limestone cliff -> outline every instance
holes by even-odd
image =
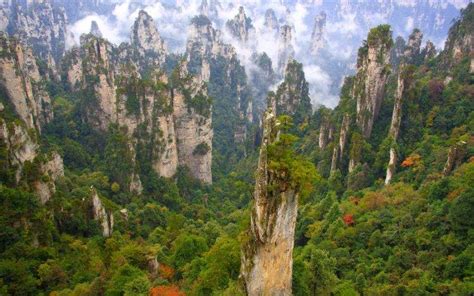
[[[264,114],[263,125],[263,135],[256,177],[256,182],[254,194],[254,203],[252,207],[251,222],[248,240],[243,247],[241,270],[241,276],[244,281],[247,295],[291,295],[292,279],[292,254],[299,193],[279,181],[278,173],[269,168],[268,146],[279,140],[278,123],[274,112],[271,108]]]
[[[349,114],[345,113],[342,122],[339,134],[339,140],[338,145],[335,146],[333,150],[333,154],[331,164],[331,173],[335,172],[338,168],[339,164],[341,163],[344,156],[346,144],[348,140],[348,136],[351,120]]]
[[[232,35],[236,39],[245,44],[249,39],[253,35],[255,30],[253,26],[250,18],[246,16],[244,8],[240,5],[238,13],[232,20],[227,21],[226,27]]]
[[[357,65],[357,71],[353,91],[353,96],[356,100],[357,104],[357,123],[365,138],[369,138],[371,134],[374,122],[378,115],[384,95],[385,88],[390,71],[389,57],[392,44],[391,32],[389,25],[382,25],[372,29],[369,33],[367,43],[359,49]]]
[[[91,186],[91,210],[93,219],[97,221],[102,230],[102,234],[104,237],[108,237],[112,234],[114,223],[114,218],[113,213],[106,209],[101,200],[96,190]]]
[[[25,123],[27,127],[41,131],[41,127],[53,118],[53,113],[51,105],[51,100],[42,83],[43,79],[39,72],[36,60],[29,48],[24,48],[15,38],[10,38],[4,34],[0,34],[0,86],[8,101],[14,106],[14,110]]]
[[[201,15],[193,18],[189,27],[186,54],[187,68],[190,73],[198,76],[209,85],[209,96],[214,97],[213,108],[216,122],[225,122],[230,125],[228,128],[228,133],[221,136],[227,139],[222,139],[219,141],[231,141],[239,144],[245,140],[247,127],[249,123],[253,121],[254,107],[250,92],[250,88],[247,82],[247,75],[237,56],[235,48],[222,40],[222,34],[219,30],[215,30],[207,17]]]
[[[295,55],[295,52],[293,44],[293,36],[292,27],[288,25],[285,25],[280,28],[280,33],[278,41],[278,65],[277,72],[282,74],[285,70],[289,61],[293,59]]]
[[[396,169],[397,159],[397,153],[395,147],[393,147],[397,140],[400,128],[401,119],[402,111],[402,106],[404,94],[408,76],[406,65],[402,65],[400,71],[398,75],[397,83],[397,87],[395,95],[395,100],[392,114],[392,118],[391,122],[388,136],[393,143],[389,153],[389,162],[387,166],[386,176],[385,180],[385,184],[389,184],[394,174]]]
[[[293,59],[288,62],[285,72],[285,78],[284,80],[277,89],[275,101],[276,105],[276,114],[280,115],[283,114],[287,114],[294,117],[295,123],[299,124],[312,113],[312,109],[309,94],[308,82],[306,81],[302,64]]]
[[[46,62],[49,70],[55,75],[57,65],[64,54],[66,47],[66,40],[72,39],[71,34],[68,30],[68,20],[64,8],[60,7],[53,7],[52,1],[39,1],[28,7],[24,7],[16,5],[12,6],[11,12],[9,17],[8,32],[10,35],[14,35],[20,40],[22,44],[31,47],[37,56],[42,60]]]
[[[311,37],[311,51],[310,49],[311,54],[316,55],[321,48],[325,47],[327,41],[326,41],[324,37],[325,31],[326,21],[326,17],[327,17],[325,12],[322,12],[315,17],[313,29]]]
[[[47,156],[47,159],[40,165],[40,169],[41,179],[34,181],[33,187],[35,191],[38,195],[42,203],[46,203],[52,196],[56,191],[56,187],[55,182],[60,178],[64,176],[64,170],[63,161],[61,157],[57,152],[53,152],[52,154]]]
[[[205,84],[200,77],[190,77],[187,70],[187,65],[183,62],[175,79],[180,82],[174,85],[173,108],[173,114],[175,125],[178,153],[179,164],[187,166],[194,177],[206,183],[212,183],[212,173],[211,169],[212,159],[212,145],[213,131],[211,125],[212,121],[211,114],[211,103],[207,95],[207,89]]]
[[[168,78],[157,66],[149,69],[146,79],[142,78],[140,65],[146,64],[150,51],[143,51],[144,55],[133,54],[133,46],[123,44],[117,48],[105,40],[89,34],[81,37],[81,47],[73,49],[67,53],[64,61],[63,77],[68,83],[70,89],[79,93],[84,100],[82,104],[84,120],[95,129],[101,132],[106,132],[112,123],[125,128],[129,142],[133,166],[137,167],[137,161],[147,161],[159,176],[170,177],[175,175],[178,165],[188,166],[193,176],[204,182],[208,183],[212,182],[211,165],[212,139],[211,118],[211,106],[206,87],[201,77],[191,77],[185,68]],[[136,22],[134,42],[143,44],[140,48],[149,48],[139,36],[150,36],[154,38],[156,30],[147,13],[141,12]],[[125,185],[129,187],[130,191],[140,193],[143,188],[138,174],[135,169],[130,174],[130,183]],[[144,155],[137,156],[139,147],[148,147]]]
[[[265,13],[264,29],[264,33],[270,33],[272,36],[277,37],[279,32],[280,27],[274,11],[273,9],[267,9]]]
[[[94,19],[91,23],[90,34],[91,34],[98,38],[102,38],[103,36],[101,31],[96,21]]]
[[[166,47],[157,29],[154,20],[145,11],[141,10],[132,28],[131,43],[133,50],[138,56],[138,60],[141,70],[159,68],[164,64],[167,52]]]
[[[445,67],[450,68],[459,63],[462,59],[467,57],[473,60],[474,44],[474,27],[473,22],[468,18],[473,15],[474,8],[474,4],[470,3],[461,13],[460,17],[450,29],[443,51],[440,55],[441,57],[441,62]]]
[[[421,61],[420,60],[420,51],[423,34],[419,29],[414,29],[412,33],[410,35],[407,43],[405,47],[403,56],[405,60],[407,63],[416,64]]]

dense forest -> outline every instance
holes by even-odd
[[[407,41],[393,38],[389,24],[372,28],[358,52],[356,74],[345,78],[337,107],[312,109],[303,64],[290,59],[276,89],[265,95],[266,101],[252,103],[253,86],[243,66],[225,43],[218,41],[206,16],[195,17],[190,24],[200,37],[189,41],[185,55],[163,54],[158,34],[146,26],[152,19],[142,12],[135,23],[131,44],[112,45],[97,32],[81,36],[81,45],[60,55],[44,47],[39,41],[29,48],[12,32],[2,33],[0,41],[0,295],[246,295],[245,267],[241,265],[255,218],[253,211],[257,194],[276,196],[290,189],[298,193],[296,222],[290,254],[292,295],[472,295],[474,288],[474,129],[474,6],[471,2],[452,25],[444,49],[437,53],[434,48],[420,48],[422,32],[415,29]],[[269,174],[264,188],[258,187],[263,154]],[[260,93],[271,84],[276,73],[260,74]],[[259,59],[260,68],[273,70],[266,54]],[[271,109],[276,128],[264,124]],[[203,38],[214,44],[211,50]]]

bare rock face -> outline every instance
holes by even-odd
[[[473,60],[474,44],[474,28],[472,20],[472,16],[474,13],[474,4],[470,3],[461,13],[460,17],[450,29],[448,35],[444,48],[441,54],[441,61],[446,67],[450,68],[459,63],[464,57],[469,57]]]
[[[278,73],[282,73],[286,68],[289,61],[293,59],[295,55],[295,51],[293,45],[292,31],[292,27],[288,25],[283,25],[280,30],[280,34],[278,42]]]
[[[8,152],[8,162],[10,167],[14,168],[15,172],[15,182],[18,183],[22,177],[23,166],[26,161],[32,162],[36,157],[38,153],[39,147],[33,134],[29,133],[27,127],[23,124],[12,123],[8,124],[4,119],[0,118],[0,140],[3,144]]]
[[[91,93],[90,104],[86,104],[85,114],[88,122],[94,127],[103,131],[107,131],[109,124],[116,121],[117,116],[116,109],[116,95],[115,86],[114,65],[110,59],[110,53],[112,49],[112,45],[103,39],[97,38],[90,34],[81,36],[81,46],[87,59],[83,59],[83,88],[89,88]]]
[[[164,64],[167,52],[164,42],[161,38],[154,21],[145,11],[141,10],[133,26],[132,30],[131,43],[132,47],[137,53],[139,57],[139,63],[142,69],[152,69],[155,67],[160,67]]]
[[[326,22],[326,17],[327,17],[325,12],[322,12],[316,16],[312,34],[311,39],[311,52],[313,55],[317,54],[319,50],[325,47],[326,42],[327,42],[324,37]]]
[[[221,3],[217,0],[209,0],[209,2],[206,0],[202,0],[199,10],[200,14],[205,16],[209,18],[217,18],[219,15],[218,11],[221,7],[222,9]]]
[[[414,29],[412,33],[410,35],[408,41],[404,50],[404,57],[407,63],[416,63],[417,60],[420,55],[420,49],[423,36],[423,33],[418,29]]]
[[[279,135],[277,127],[279,123],[272,108],[264,114],[263,125],[263,135],[256,177],[256,183],[254,195],[254,204],[252,208],[251,221],[248,241],[244,244],[241,264],[241,276],[244,281],[247,295],[291,295],[292,283],[292,254],[294,242],[294,236],[297,213],[297,208],[299,193],[279,183],[275,172],[269,169],[268,146],[278,140]],[[276,190],[269,190],[269,188],[280,188]]]
[[[156,174],[165,177],[173,177],[179,165],[187,166],[194,177],[206,183],[212,183],[211,165],[212,157],[211,103],[207,95],[207,89],[201,76],[192,76],[188,73],[186,62],[182,65],[180,70],[169,78],[157,69],[149,74],[146,80],[142,79],[138,66],[146,57],[130,55],[130,47],[124,44],[117,49],[106,41],[90,34],[82,37],[82,45],[80,49],[74,49],[66,55],[70,64],[65,70],[65,76],[73,90],[91,93],[85,105],[85,120],[96,129],[103,132],[107,131],[110,124],[117,124],[125,129],[128,136],[133,165],[137,162],[137,145],[150,147],[150,155],[146,156]],[[139,193],[143,190],[139,176],[136,172],[131,172],[129,191]],[[141,18],[147,18],[143,13]]]
[[[63,160],[58,153],[55,152],[50,155],[48,160],[41,164],[40,171],[42,178],[34,182],[33,186],[40,199],[43,204],[50,200],[52,196],[56,191],[55,183],[59,178],[64,176],[64,171]]]
[[[265,15],[264,28],[267,33],[271,33],[273,36],[277,37],[279,32],[280,27],[274,11],[273,9],[267,9],[265,13]]]
[[[397,84],[397,88],[395,96],[395,101],[392,114],[392,118],[389,133],[389,137],[395,142],[397,140],[400,128],[402,109],[402,105],[404,93],[405,86],[404,71],[404,65],[402,65],[400,73],[398,75]],[[390,156],[385,179],[385,184],[389,184],[396,170],[397,156],[396,150],[392,146],[390,149]]]
[[[365,138],[369,138],[371,134],[374,122],[378,116],[383,98],[386,84],[390,71],[389,57],[392,44],[391,32],[388,25],[381,25],[371,30],[369,34],[367,43],[359,49],[357,65],[357,71],[353,91],[353,96],[357,102],[357,123]]]
[[[421,53],[422,56],[425,62],[435,57],[437,53],[437,51],[434,45],[431,41],[427,40],[426,44]]]
[[[71,34],[68,30],[68,20],[64,8],[53,8],[51,1],[39,1],[28,7],[18,6],[12,10],[9,21],[9,26],[11,29],[10,34],[18,37],[22,44],[30,46],[39,58],[47,62],[48,67],[54,74],[56,71],[56,66],[64,54],[66,46],[66,39],[71,38]]]
[[[98,38],[102,38],[103,37],[102,32],[101,32],[99,27],[96,21],[93,20],[91,23],[90,34]]]
[[[114,223],[114,218],[112,213],[106,209],[96,191],[92,186],[91,191],[91,203],[92,215],[94,220],[98,221],[99,224],[102,230],[102,234],[104,237],[108,237],[112,234]]]
[[[343,119],[340,130],[339,137],[339,141],[338,145],[334,147],[331,165],[331,173],[335,172],[337,170],[338,166],[341,162],[344,155],[345,149],[346,144],[348,140],[348,135],[350,126],[350,122],[351,122],[349,114],[345,113],[347,114],[344,114]]]
[[[249,40],[249,36],[254,33],[254,28],[252,22],[250,18],[246,16],[244,8],[240,5],[238,14],[231,20],[230,20],[225,24],[230,33],[238,40],[243,43],[245,43]]]
[[[248,122],[253,120],[253,106],[245,70],[239,61],[234,47],[222,41],[221,31],[213,29],[210,20],[206,17],[201,15],[193,18],[188,33],[188,38],[186,52],[187,69],[190,74],[199,76],[202,81],[211,82],[219,81],[222,87],[226,87],[232,95],[225,97],[216,94],[215,100],[228,100],[233,109],[238,120],[232,126],[234,136],[232,140],[237,143],[242,140],[242,134],[244,138]]]
[[[280,115],[285,114],[293,116],[295,121],[299,123],[312,112],[311,102],[310,101],[308,84],[305,77],[302,64],[293,59],[289,61],[285,71],[285,78],[282,84],[278,88],[275,99],[276,105],[276,114]]]
[[[176,86],[173,99],[173,113],[177,142],[179,164],[187,166],[190,170],[193,177],[205,183],[212,184],[212,173],[211,169],[212,159],[212,145],[213,131],[211,125],[212,121],[211,116],[211,107],[209,99],[207,96],[207,89],[205,84],[200,77],[190,77],[185,62],[180,67],[179,77],[182,84]],[[207,107],[202,108],[204,103]]]
[[[446,162],[442,172],[444,176],[448,176],[453,170],[455,168],[461,164],[463,159],[466,154],[467,144],[467,142],[461,141],[460,141],[455,144],[449,148]]]
[[[36,61],[30,49],[23,47],[16,39],[7,37],[5,34],[0,34],[0,48],[1,52],[0,63],[0,85],[4,90],[8,100],[14,107],[21,120],[24,121],[27,127],[41,131],[41,127],[53,118],[53,114],[50,97],[40,83],[43,79],[40,75]]]

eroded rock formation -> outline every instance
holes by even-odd
[[[294,241],[295,226],[297,214],[297,208],[299,193],[287,186],[279,182],[277,174],[269,168],[268,147],[279,139],[278,127],[279,123],[272,108],[268,109],[263,118],[263,135],[256,177],[256,182],[254,194],[254,204],[252,208],[251,221],[248,240],[243,248],[241,275],[245,283],[245,288],[248,295],[291,295],[292,281],[292,256]]]

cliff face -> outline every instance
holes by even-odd
[[[274,10],[270,9],[267,9],[265,13],[265,17],[264,26],[265,33],[269,33],[276,37],[278,36],[279,30],[280,29],[278,21],[275,14]]]
[[[160,67],[164,64],[167,52],[164,42],[161,38],[159,33],[153,20],[145,11],[141,10],[136,20],[132,29],[131,44],[133,49],[138,56],[139,65],[142,70]]]
[[[331,164],[331,173],[335,172],[338,168],[338,167],[341,162],[344,155],[345,151],[346,144],[348,140],[348,136],[351,120],[351,119],[348,113],[344,114],[339,134],[339,140],[338,145],[335,146],[333,150],[333,154]]]
[[[293,59],[295,55],[295,51],[293,45],[292,33],[292,29],[289,25],[285,25],[280,28],[280,33],[278,41],[278,65],[277,72],[282,74],[285,70],[289,61]]]
[[[250,18],[246,16],[244,9],[241,5],[238,13],[232,20],[230,20],[225,24],[230,33],[238,40],[243,43],[246,43],[249,39],[249,38],[255,31]]]
[[[256,182],[249,235],[249,240],[244,247],[242,259],[241,276],[245,282],[245,287],[248,295],[291,295],[292,279],[292,256],[298,199],[299,193],[279,183],[275,172],[269,169],[268,147],[279,139],[278,128],[279,123],[276,119],[274,111],[270,108],[264,115],[263,126],[263,135],[256,177]],[[273,186],[278,189],[274,191],[268,190]]]
[[[174,109],[173,114],[175,120],[176,136],[178,145],[178,156],[180,165],[186,165],[190,170],[192,175],[205,183],[212,183],[212,173],[211,169],[212,155],[212,144],[213,132],[211,126],[212,121],[211,116],[210,101],[207,97],[207,89],[205,84],[200,77],[190,77],[186,68],[186,63],[180,66],[179,79],[185,83],[177,86],[174,93],[173,102]],[[208,107],[202,108],[198,104],[207,103]]]
[[[114,217],[112,213],[106,209],[97,193],[97,191],[93,188],[91,188],[91,207],[92,215],[93,219],[97,221],[101,228],[103,237],[108,237],[112,234],[114,223]]]
[[[371,30],[368,37],[367,44],[360,48],[357,63],[357,71],[353,91],[353,96],[357,102],[357,123],[365,138],[369,138],[371,134],[374,122],[378,115],[382,102],[386,84],[390,71],[389,57],[392,44],[390,29],[388,25],[382,25]]]
[[[216,134],[216,136],[220,137],[219,142],[225,142],[242,143],[245,139],[248,124],[253,121],[253,116],[254,108],[245,70],[238,60],[235,49],[230,45],[223,42],[220,31],[213,28],[209,19],[204,16],[200,16],[193,19],[189,28],[186,52],[187,62],[187,68],[190,73],[200,76],[201,80],[208,83],[209,95],[214,98],[213,107],[213,114],[216,124],[219,124],[219,129],[226,127],[226,133]]]
[[[48,67],[54,74],[56,71],[56,66],[64,54],[66,47],[66,40],[71,37],[68,27],[68,20],[64,8],[58,7],[54,7],[50,1],[42,1],[33,4],[29,7],[14,6],[12,7],[8,26],[10,35],[14,35],[20,40],[22,44],[31,47],[37,56],[41,59],[47,62]]]
[[[474,5],[471,3],[465,8],[460,17],[450,29],[443,52],[441,54],[441,59],[444,66],[450,68],[459,63],[464,57],[470,57],[471,61],[473,60],[472,54],[474,50],[474,27],[473,22],[469,20],[469,16],[471,16],[474,9]]]
[[[204,82],[200,76],[194,78],[188,74],[185,63],[181,65],[181,70],[169,78],[151,63],[160,64],[164,62],[164,55],[158,34],[151,18],[142,11],[136,21],[132,40],[135,46],[124,44],[117,48],[105,40],[89,34],[81,37],[81,47],[68,52],[64,61],[63,77],[69,84],[69,88],[84,95],[83,112],[84,120],[98,131],[106,132],[111,124],[117,124],[125,129],[130,142],[129,147],[132,157],[133,166],[137,168],[137,147],[149,147],[148,160],[156,173],[164,177],[172,177],[176,172],[178,165],[188,166],[193,176],[206,183],[212,183],[211,164],[212,142],[211,115],[211,105]],[[130,191],[141,192],[141,182],[137,172],[130,172]],[[145,80],[141,75],[144,65],[152,66],[154,70],[149,72]]]
[[[53,114],[50,97],[44,88],[41,83],[43,79],[40,75],[36,61],[30,49],[22,47],[19,42],[2,34],[0,37],[0,47],[1,51],[0,62],[0,86],[10,102],[14,107],[15,111],[28,128],[36,129],[40,132],[42,126],[47,123],[53,118]]]
[[[24,167],[26,163],[37,163],[38,170],[36,174],[43,177],[26,186],[37,193],[42,203],[48,201],[55,191],[55,181],[64,174],[62,160],[58,153],[54,153],[45,158],[38,158],[41,154],[39,150],[38,136],[41,132],[42,127],[53,119],[53,113],[50,98],[43,84],[45,78],[41,76],[34,56],[29,48],[21,45],[16,39],[8,37],[4,34],[0,34],[0,90],[2,95],[0,99],[0,146],[5,149],[4,161],[8,164],[3,169],[12,173],[13,177],[10,181],[17,184],[25,180]]]
[[[301,123],[303,119],[310,115],[312,112],[311,102],[310,101],[308,84],[304,74],[302,64],[294,60],[290,60],[287,65],[285,72],[285,78],[282,84],[278,88],[275,99],[276,107],[276,114],[280,115],[283,114],[287,114],[293,116],[296,123]]]
[[[318,51],[324,47],[326,43],[326,41],[324,38],[325,29],[326,23],[326,13],[322,12],[315,17],[313,29],[311,37],[311,52],[313,55],[318,53]]]

